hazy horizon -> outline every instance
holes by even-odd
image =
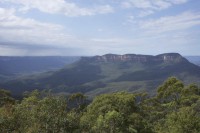
[[[199,38],[200,32],[200,1],[196,0],[122,0],[124,1],[118,0],[87,0],[83,1],[79,0],[42,0],[44,1],[36,0],[32,1],[28,0],[0,0],[0,56],[86,56],[103,55],[108,53],[119,54],[132,54],[155,55],[166,53],[179,53],[184,56],[200,56],[200,42]]]
[[[101,54],[87,55],[0,55],[0,57],[88,57],[97,56],[101,56],[109,54],[114,54],[116,53],[104,53],[106,54]],[[149,55],[156,56],[162,54],[166,54],[168,53],[163,53],[152,55],[154,54],[141,54],[137,53],[139,54],[135,53],[124,53],[126,54],[115,54],[117,55],[133,54],[138,55]],[[181,56],[186,57],[200,57],[200,55],[182,55],[181,53]]]

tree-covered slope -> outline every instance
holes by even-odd
[[[106,54],[108,55],[89,57],[85,57],[81,58],[81,60],[69,65],[62,69],[54,72],[50,72],[32,76],[10,81],[2,84],[0,86],[1,87],[11,90],[15,94],[19,94],[26,90],[41,89],[51,89],[56,92],[68,92],[66,93],[82,92],[92,96],[97,95],[103,93],[114,92],[124,90],[131,92],[140,91],[147,91],[154,95],[155,91],[155,87],[166,79],[170,76],[174,76],[179,78],[187,84],[192,82],[200,84],[200,67],[193,64],[188,61],[179,54],[175,53],[168,53],[155,56],[145,55],[138,55],[132,54],[122,55]]]
[[[200,133],[200,88],[194,84],[186,85],[181,81],[173,77],[171,77],[164,82],[156,89],[157,91],[153,97],[148,95],[148,93],[132,93],[123,91],[114,93],[99,95],[89,102],[86,96],[80,93],[77,93],[69,95],[55,95],[48,91],[41,91],[35,90],[32,92],[26,93],[22,99],[17,101],[12,97],[8,91],[0,89],[0,132],[3,133],[11,132],[18,133],[39,133],[53,133],[51,132],[60,133]]]

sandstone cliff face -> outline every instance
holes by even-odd
[[[168,54],[163,54],[155,56],[147,55],[142,55],[130,54],[120,55],[112,54],[108,54],[100,56],[88,57],[82,57],[82,61],[99,62],[138,62],[142,63],[151,62],[179,62],[185,60],[185,61],[187,60],[180,55],[181,54],[175,53],[166,53]]]

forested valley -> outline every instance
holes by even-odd
[[[174,77],[170,77],[161,85],[157,88],[157,92],[153,97],[144,92],[139,93],[119,92],[104,94],[97,96],[92,100],[89,100],[83,93],[76,93],[68,96],[56,95],[48,91],[41,92],[37,90],[30,92],[25,92],[23,99],[19,100],[14,99],[8,91],[1,89],[0,92],[0,132],[3,133],[200,133],[200,89],[196,84],[184,85],[183,82]]]

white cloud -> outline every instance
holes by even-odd
[[[169,8],[171,6],[173,5],[171,4],[182,4],[188,2],[188,0],[128,0],[123,2],[122,1],[122,6],[125,8],[131,8],[146,9],[152,9],[159,10]]]
[[[122,7],[127,8],[135,8],[140,10],[139,18],[140,17],[144,17],[148,15],[153,14],[154,12],[166,9],[174,5],[181,4],[188,2],[188,0],[127,0],[121,3]]]
[[[110,1],[103,0],[100,7],[98,2],[93,2],[95,6],[91,7],[89,3],[86,9],[81,2],[76,4],[72,1],[66,0],[11,0],[0,0],[0,5],[2,1],[5,1],[0,7],[5,7],[0,9],[0,55],[71,55],[84,55],[89,55],[111,53],[133,53],[154,54],[158,51],[161,53],[176,49],[172,47],[177,45],[176,51],[181,47],[188,46],[185,48],[190,49],[188,44],[199,44],[198,33],[194,34],[195,29],[189,29],[200,24],[200,12],[185,12],[181,14],[162,17],[162,12],[150,19],[146,18],[141,18],[171,7],[175,5],[182,4],[189,0],[124,0],[123,5],[125,8],[129,8],[132,10],[128,10],[120,8],[120,3],[123,1],[117,0],[112,0],[117,2],[112,6],[118,8],[118,12],[112,16],[106,16],[104,19],[101,15],[99,18],[93,17],[88,19],[94,23],[88,24],[85,18],[65,18],[64,21],[70,20],[70,23],[65,25],[62,21],[60,25],[51,23],[52,19],[57,19],[57,14],[64,14],[67,16],[81,16],[103,14],[113,12],[113,8],[109,5]],[[48,15],[46,20],[51,22],[44,22],[37,20],[31,18],[31,13],[38,16],[34,18],[40,19],[41,12],[52,14],[56,15]],[[120,27],[116,21],[123,22],[123,19],[127,19],[124,27]],[[69,26],[70,30],[73,35],[71,35],[66,31],[65,26]],[[71,23],[78,20],[84,20],[83,23]],[[173,14],[178,12],[171,13],[169,8],[166,12],[168,14]],[[20,14],[22,13],[18,11],[29,12],[30,14]],[[39,10],[40,12],[32,12],[32,10]],[[73,36],[75,34],[80,35],[79,37]],[[1,42],[9,42],[2,45]],[[27,17],[28,18],[17,16],[19,15]],[[60,19],[55,21],[60,23]],[[187,37],[189,32],[191,37]],[[6,8],[11,7],[11,9],[4,9]],[[30,15],[30,18],[26,16]],[[12,46],[10,42],[13,42]]]
[[[0,51],[5,51],[0,53],[0,55],[67,55],[65,54],[70,55],[70,53],[69,49],[75,49],[79,51],[72,51],[76,54],[84,54],[88,53],[89,54],[96,49],[112,48],[114,44],[108,44],[111,42],[108,40],[104,41],[106,45],[100,45],[104,42],[100,40],[91,40],[86,38],[82,38],[69,35],[69,34],[65,33],[64,28],[63,26],[55,24],[41,22],[33,19],[27,18],[23,18],[16,15],[16,11],[13,9],[8,9],[0,8],[0,43],[1,44],[1,42],[8,42],[4,45],[0,45]],[[88,52],[83,53],[81,52],[86,51]],[[46,47],[41,49],[40,48],[40,47]],[[32,47],[36,47],[33,50]],[[10,44],[13,43],[13,45]]]
[[[7,40],[14,42],[22,42],[39,44],[50,45],[56,43],[54,44],[60,45],[64,45],[63,42],[65,42],[70,41],[73,37],[63,32],[64,28],[60,25],[55,24],[47,23],[40,22],[33,19],[26,18],[22,18],[15,15],[15,10],[11,9],[8,9],[0,8],[0,35],[1,41],[9,41]]]
[[[140,17],[144,17],[154,13],[154,11],[150,10],[143,10],[145,11],[141,11],[138,16]]]
[[[157,1],[152,2],[152,4],[154,8],[154,9],[159,10],[166,9],[170,7],[171,5],[172,7],[171,3],[161,0],[157,0]]]
[[[122,2],[122,6],[125,8],[133,8],[131,7],[136,8],[143,8],[141,9],[153,8],[152,3],[151,5],[151,1],[147,0],[128,0],[124,2]]]
[[[15,4],[20,6],[19,11],[27,12],[27,11],[32,9],[36,9],[42,12],[53,14],[63,14],[67,16],[83,16],[99,14],[103,14],[110,13],[114,12],[114,9],[109,5],[104,5],[98,6],[91,8],[84,8],[80,7],[74,3],[68,1],[62,0],[3,0],[1,1],[8,2]]]
[[[184,30],[190,28],[194,26],[200,25],[200,14],[198,11],[197,13],[191,12],[184,12],[184,13],[174,16],[170,16],[162,17],[157,19],[153,19],[142,21],[139,22],[139,28],[140,26],[141,30],[146,31],[146,32],[151,34],[152,33],[163,33],[167,32],[172,31]]]
[[[16,16],[15,14],[15,10],[13,9],[8,9],[0,8],[0,27],[3,28],[21,28],[23,29],[36,28],[36,27],[41,29],[41,30],[43,29],[58,30],[62,29],[62,26],[54,24],[45,23],[39,22],[33,19],[24,19]]]
[[[182,4],[188,2],[190,0],[165,0],[174,4]]]
[[[135,21],[135,17],[133,15],[129,15],[128,17],[127,15],[127,22],[130,23],[134,23]]]

